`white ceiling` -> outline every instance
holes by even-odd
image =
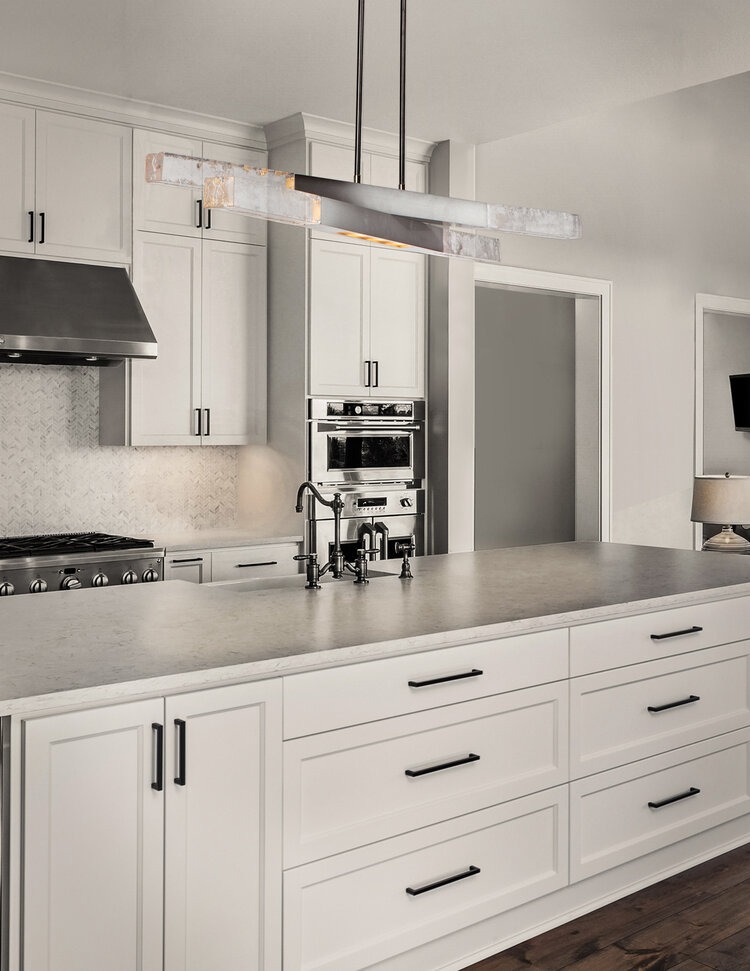
[[[750,70],[750,4],[745,0],[409,0],[408,11],[407,134],[433,140],[453,138],[479,143],[534,129],[618,103],[629,102]],[[0,7],[0,71],[262,124],[300,111],[353,122],[357,0],[2,0]],[[392,131],[397,128],[399,0],[368,0],[366,18],[364,125]]]

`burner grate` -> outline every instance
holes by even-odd
[[[102,552],[142,548],[153,548],[154,544],[151,540],[113,535],[95,532],[84,532],[80,533],[45,534],[4,538],[0,540],[0,558],[25,557],[39,555],[55,555],[60,554]]]

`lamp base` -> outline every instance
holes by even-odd
[[[702,550],[707,551],[716,551],[732,553],[746,553],[750,552],[750,542],[736,533],[731,525],[725,525],[720,532],[707,539],[702,546]]]

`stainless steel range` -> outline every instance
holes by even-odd
[[[30,593],[38,593],[144,582],[155,582],[163,579],[164,549],[154,549],[154,543],[149,540],[93,532],[89,533],[50,534],[0,539],[0,597]]]

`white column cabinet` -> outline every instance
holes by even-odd
[[[156,360],[130,362],[130,382],[114,392],[122,377],[114,368],[100,378],[100,391],[109,396],[99,441],[103,444],[159,445],[235,445],[265,442],[266,427],[266,248],[260,246],[138,231],[134,243],[133,282],[160,346]]]
[[[190,137],[155,131],[135,129],[133,147],[134,170],[133,185],[134,225],[136,230],[176,234],[198,238],[264,244],[266,240],[266,221],[228,212],[203,210],[201,190],[145,183],[145,161],[148,154],[166,151],[176,154],[208,158],[256,167],[265,165],[264,153],[241,147],[203,141]]]
[[[425,279],[425,258],[420,254],[402,253],[354,242],[342,242],[324,236],[310,240],[310,394],[421,398],[424,393]]]
[[[23,891],[23,971],[201,971],[215,967],[227,971],[281,971],[281,686],[279,681],[236,686],[33,719],[24,723]]]
[[[155,770],[153,723],[163,724],[163,701],[157,699],[52,716],[24,723],[23,911],[23,971],[161,971],[163,906],[163,794],[152,788]]]
[[[122,125],[64,114],[2,104],[0,108],[0,176],[3,186],[0,208],[0,249],[16,253],[104,262],[129,262],[131,254],[131,128]]]

